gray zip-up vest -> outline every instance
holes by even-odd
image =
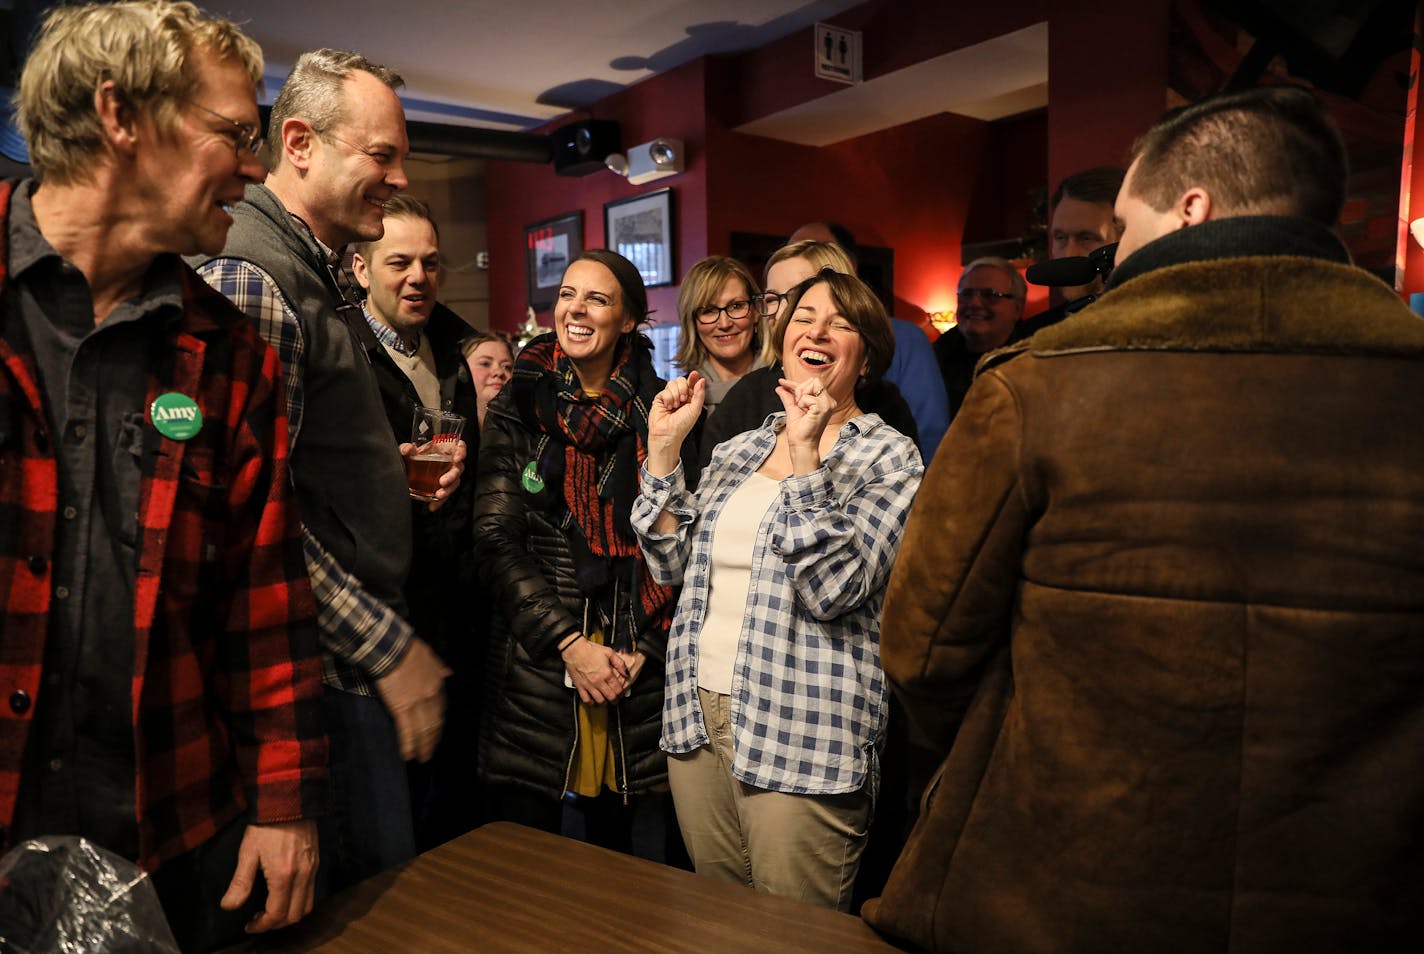
[[[361,582],[367,591],[406,616],[402,593],[410,565],[412,528],[404,464],[385,414],[370,359],[355,330],[336,312],[339,296],[319,247],[266,186],[248,185],[244,200],[232,210],[234,221],[221,257],[249,261],[272,277],[300,322],[304,341],[303,420],[290,465],[302,520],[328,552]],[[369,334],[358,307],[353,317]]]

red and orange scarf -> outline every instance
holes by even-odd
[[[647,454],[648,404],[641,392],[652,383],[662,386],[651,366],[649,343],[641,336],[631,334],[618,343],[610,378],[598,394],[585,394],[572,363],[551,333],[531,341],[519,354],[512,381],[515,403],[526,426],[540,435],[535,463],[540,481],[562,501],[562,522],[570,536],[582,592],[596,600],[615,577],[636,583],[640,598],[636,603],[645,622],[666,629],[671,617],[672,591],[653,582],[645,571],[641,551],[630,525],[631,508],[639,487],[638,471]],[[621,643],[621,634],[615,626],[615,641]]]

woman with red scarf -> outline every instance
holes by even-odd
[[[647,448],[647,409],[664,385],[651,367],[651,344],[635,329],[648,315],[646,292],[637,269],[626,258],[606,250],[590,250],[568,265],[555,305],[555,332],[530,341],[517,359],[512,381],[488,408],[479,461],[474,529],[478,566],[493,607],[481,764],[496,817],[559,832],[565,795],[584,815],[588,841],[629,852],[634,795],[666,782],[666,761],[659,749],[664,653],[675,593],[651,581],[628,520]]]

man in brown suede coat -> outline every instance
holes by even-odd
[[[1255,952],[1424,950],[1424,435],[1424,326],[1385,284],[1355,268],[1331,230],[1344,200],[1345,160],[1339,136],[1309,93],[1282,87],[1219,96],[1169,115],[1140,141],[1116,208],[1126,227],[1108,293],[1080,315],[988,360],[921,488],[889,589],[882,630],[884,668],[943,767],[927,789],[919,823],[884,892],[864,913],[876,928],[938,952]]]

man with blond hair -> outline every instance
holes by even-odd
[[[305,527],[304,550],[320,612],[334,811],[323,823],[323,892],[363,879],[413,856],[415,847],[404,759],[429,760],[443,725],[445,665],[411,627],[403,593],[412,557],[412,525],[403,458],[385,415],[371,361],[383,347],[346,293],[339,260],[347,243],[376,240],[384,234],[384,203],[408,185],[402,164],[409,150],[403,109],[394,91],[403,83],[396,73],[355,53],[325,49],[301,55],[278,96],[270,117],[269,174],[264,183],[248,185],[224,249],[199,268],[205,279],[246,313],[280,355],[289,407],[293,478]],[[440,503],[458,486],[461,464],[445,474]]]
[[[19,82],[18,116],[39,181],[0,184],[3,271],[0,275],[0,650],[0,832],[6,846],[38,835],[80,835],[151,870],[171,923],[184,948],[199,948],[293,922],[310,910],[317,857],[315,816],[325,808],[325,753],[314,601],[301,562],[298,518],[287,475],[287,427],[276,356],[229,303],[211,291],[177,256],[221,249],[244,186],[262,176],[256,90],[263,69],[259,48],[227,21],[205,18],[192,4],[146,1],[60,8],[47,17]]]

